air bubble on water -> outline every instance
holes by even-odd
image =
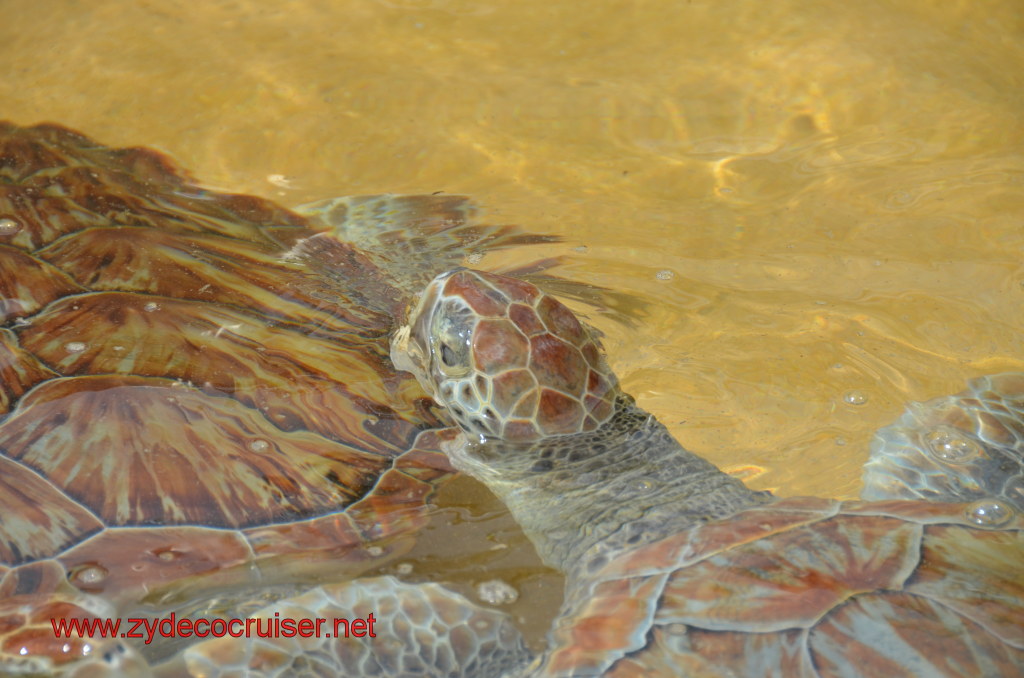
[[[835,444],[838,446],[844,446],[847,444],[847,440],[845,437],[841,436],[837,436],[835,439]]]
[[[466,256],[466,260],[468,264],[475,265],[481,262],[485,254],[477,252],[472,252],[474,253],[470,253]]]
[[[153,312],[159,310],[160,308],[159,304],[155,302],[149,302],[144,305],[143,310],[147,312]]]
[[[0,221],[0,236],[8,236],[16,234],[21,228],[20,224],[12,218],[2,218]]]
[[[672,270],[664,269],[657,272],[655,277],[659,280],[664,281],[672,280],[676,274]]]
[[[1014,512],[1012,508],[1001,502],[994,500],[983,500],[970,505],[967,509],[967,518],[972,522],[980,526],[989,527],[998,527],[1006,524],[1013,518]]]
[[[862,392],[855,389],[844,394],[843,399],[847,404],[858,406],[866,404],[868,401],[868,396]]]
[[[573,251],[577,253],[582,254],[587,253],[589,248],[585,245],[580,245],[576,247],[575,247]]]
[[[379,546],[371,546],[366,549],[367,554],[373,557],[378,557],[384,553],[384,549]]]
[[[630,484],[633,489],[638,492],[648,492],[655,487],[655,483],[651,480],[643,477],[632,480]]]
[[[252,440],[248,443],[248,447],[252,452],[259,453],[267,452],[270,448],[270,443],[266,440],[257,438]]]
[[[501,580],[496,579],[479,583],[476,587],[476,592],[479,599],[489,604],[496,605],[502,605],[514,603],[520,595],[514,587]]]
[[[943,427],[927,433],[924,437],[925,445],[932,456],[942,461],[950,463],[964,463],[982,455],[984,451],[979,444],[957,429]]]
[[[87,347],[87,344],[83,342],[76,341],[72,342],[65,343],[65,349],[70,353],[77,353],[85,351]]]
[[[413,565],[407,562],[403,562],[398,564],[395,568],[397,573],[401,575],[407,575],[412,573],[413,569]]]
[[[73,576],[75,581],[83,585],[89,586],[99,584],[106,578],[109,573],[106,569],[98,565],[94,564],[83,567],[75,572]]]

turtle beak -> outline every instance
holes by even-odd
[[[433,316],[446,280],[459,269],[440,274],[431,281],[407,317],[407,323],[399,328],[392,337],[390,351],[392,362],[397,369],[413,373],[423,388],[433,395],[435,391],[435,385],[430,376],[432,355],[430,350],[429,333]]]
[[[417,373],[421,370],[419,363],[422,359],[421,355],[414,357],[410,345],[410,325],[403,325],[397,329],[391,339],[390,346],[390,354],[394,367],[399,370],[412,373],[418,377]]]

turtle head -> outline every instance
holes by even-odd
[[[391,354],[395,367],[412,372],[438,403],[444,406],[467,433],[485,438],[528,443],[554,436],[594,430],[610,419],[619,390],[615,376],[607,366],[595,332],[582,324],[566,306],[531,284],[517,279],[465,269],[459,269],[440,275],[433,280],[392,342]]]

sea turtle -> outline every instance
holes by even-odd
[[[440,589],[422,590],[407,610],[402,604],[408,586],[393,580],[375,582],[377,600],[388,599],[389,640],[423,648],[423,662],[406,656],[401,664],[380,639],[380,657],[365,651],[367,643],[319,639],[303,646],[302,668],[312,675],[405,675],[543,678],[597,676],[783,676],[1020,676],[1024,662],[1024,498],[1020,491],[1024,456],[1024,373],[976,379],[965,393],[911,406],[907,414],[876,437],[866,490],[877,502],[777,497],[754,491],[679,445],[657,421],[620,390],[591,330],[555,298],[520,280],[463,269],[438,276],[391,344],[395,366],[410,370],[459,423],[465,435],[441,444],[457,468],[481,480],[506,502],[546,562],[567,574],[565,603],[550,632],[548,650],[530,662],[492,673],[433,659],[474,608]],[[194,676],[277,675],[301,656],[289,641],[221,638],[196,645],[185,653]],[[263,609],[259,616],[327,617],[371,608],[348,588],[314,591]],[[426,618],[413,632],[411,619]]]
[[[287,581],[297,567],[358,566],[419,522],[418,507],[447,470],[437,449],[504,498],[548,562],[568,574],[566,600],[544,653],[531,662],[508,621],[432,584],[415,586],[390,578],[320,585],[279,601],[258,614],[319,617],[378,614],[377,639],[218,638],[189,647],[161,675],[561,675],[900,675],[1013,675],[1021,663],[1021,508],[1017,502],[1021,431],[1022,377],[1010,375],[982,382],[954,403],[939,434],[904,427],[903,438],[929,442],[953,477],[930,501],[837,502],[817,499],[776,499],[750,490],[684,449],[619,389],[592,332],[558,301],[523,280],[462,269],[436,277],[392,342],[394,364],[413,373],[444,410],[439,412],[386,358],[389,336],[407,301],[434,273],[459,263],[464,252],[540,240],[509,229],[468,226],[463,203],[448,198],[344,199],[309,209],[315,219],[367,226],[324,237],[316,223],[253,198],[202,192],[151,151],[112,151],[59,127],[5,128],[0,160],[5,201],[0,220],[6,321],[1,367],[8,413],[0,422],[3,577],[0,581],[0,635],[7,670],[47,671],[56,661],[78,676],[150,671],[126,645],[114,641],[77,663],[89,641],[54,643],[49,619],[120,612],[148,591],[204,575],[246,600],[266,573]],[[934,486],[911,457],[886,468],[882,496]],[[378,243],[410,257],[399,271],[379,260]],[[445,412],[463,429],[445,428]]]
[[[551,631],[548,649],[526,676],[1020,676],[1024,669],[1024,374],[1009,374],[977,380],[964,395],[913,408],[906,418],[882,434],[867,479],[872,502],[801,498],[779,499],[751,489],[680,446],[656,420],[620,391],[589,329],[556,300],[527,283],[486,273],[461,270],[440,275],[429,287],[392,346],[395,365],[410,370],[459,423],[466,436],[444,445],[455,467],[486,483],[509,507],[546,562],[567,574],[565,604]],[[928,468],[913,453],[929,456]]]
[[[50,620],[167,612],[208,595],[251,602],[268,589],[355,574],[409,546],[403,537],[425,522],[424,505],[439,482],[453,474],[438,446],[457,432],[411,377],[389,365],[389,336],[411,300],[436,274],[459,264],[467,254],[553,240],[508,227],[474,224],[471,206],[460,196],[370,196],[327,200],[296,214],[261,198],[204,191],[165,157],[146,149],[111,149],[57,125],[0,125],[0,674],[46,674],[104,663],[82,659],[103,655],[95,640],[56,637]],[[118,644],[107,658],[115,673],[132,663]],[[541,273],[552,261],[541,259],[527,267]]]

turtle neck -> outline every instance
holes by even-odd
[[[684,449],[653,416],[638,408],[630,396],[622,395],[616,402],[616,413],[602,428],[592,432],[551,437],[537,443],[516,444],[495,440],[462,440],[447,451],[456,467],[486,484],[497,496],[505,502],[546,563],[568,574],[584,569],[592,571],[622,551],[649,543],[665,536],[773,500],[768,492],[754,492],[704,459]]]

